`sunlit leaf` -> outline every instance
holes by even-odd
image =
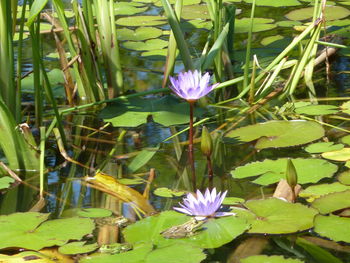
[[[321,153],[331,151],[341,150],[345,146],[342,144],[334,144],[334,142],[318,142],[320,143],[315,143],[307,146],[304,150],[310,153]]]
[[[74,217],[72,218],[58,219],[46,221],[49,214],[42,214],[34,212],[28,212],[26,213],[17,213],[6,216],[0,216],[0,227],[3,231],[0,231],[0,248],[16,247],[29,249],[38,250],[44,247],[50,247],[56,245],[60,246],[66,243],[70,240],[80,240],[84,235],[91,234],[95,226],[91,219]]]
[[[165,17],[157,16],[130,16],[128,17],[124,17],[120,18],[117,20],[117,24],[123,26],[129,26],[127,27],[134,26],[150,26],[161,25],[166,24],[166,19]]]
[[[178,197],[184,195],[185,193],[184,191],[180,191],[174,190],[164,187],[160,187],[160,188],[155,189],[153,193],[158,196],[163,197],[170,197],[168,198],[174,197]]]
[[[139,27],[134,30],[133,30],[126,28],[122,28],[117,30],[117,34],[118,40],[124,40],[141,41],[153,38],[157,38],[163,34],[163,30],[153,27]]]
[[[256,5],[259,6],[277,7],[295,6],[301,5],[301,3],[297,0],[285,0],[281,1],[269,0],[256,0]],[[243,0],[248,3],[252,3],[254,1],[252,0]]]
[[[243,205],[250,210],[234,209],[233,210],[237,215],[239,217],[246,218],[251,225],[249,233],[272,234],[284,234],[297,232],[306,230],[313,227],[314,216],[317,214],[317,210],[297,203],[289,203],[276,198],[271,198],[263,200],[254,200],[248,201]]]
[[[285,158],[275,160],[269,160],[267,159],[261,162],[253,162],[246,165],[237,168],[231,172],[232,176],[239,179],[244,178],[259,176],[259,177],[251,182],[263,185],[267,185],[279,182],[281,179],[285,179],[286,175],[287,159]],[[292,160],[297,172],[298,180],[299,184],[313,183],[317,182],[323,178],[332,177],[337,170],[337,166],[331,163],[321,159],[304,159],[298,158]]]
[[[122,44],[125,48],[133,50],[142,51],[156,50],[161,49],[167,46],[168,44],[168,42],[164,40],[160,39],[151,39],[144,42],[134,41],[129,41],[125,42]]]
[[[6,176],[2,177],[0,179],[0,191],[1,189],[5,189],[9,187],[10,187],[11,184],[15,181],[12,177]]]
[[[350,207],[350,191],[349,187],[345,187],[349,190],[346,190],[342,192],[338,192],[332,193],[322,196],[314,201],[312,202],[312,206],[317,209],[323,214],[327,214],[338,210]]]
[[[83,254],[91,252],[97,249],[98,248],[98,244],[97,243],[89,244],[84,244],[87,242],[71,242],[59,247],[58,251],[63,254],[70,255],[79,254]]]
[[[343,148],[343,149],[335,151],[326,152],[322,153],[322,157],[326,159],[337,161],[346,161],[350,160],[350,148]]]
[[[251,256],[244,258],[239,261],[242,263],[303,263],[303,261],[297,259],[285,258],[283,256],[279,256],[275,255],[274,256],[260,255],[254,255],[256,256]]]
[[[253,125],[251,125],[233,130],[226,134],[226,137],[235,138],[243,142],[248,142],[252,141],[257,140],[255,147],[259,149],[294,146],[304,144],[318,139],[324,136],[324,130],[322,126],[316,122],[296,120],[297,121],[270,121]]]
[[[338,242],[342,241],[345,242],[350,243],[350,218],[344,218],[333,215],[326,216],[318,215],[315,219],[315,226],[314,231],[318,234],[322,236]]]
[[[325,19],[328,21],[334,20],[338,20],[346,17],[350,15],[350,11],[346,8],[339,6],[327,6],[327,8],[325,8]],[[287,18],[291,20],[308,20],[312,18],[313,12],[314,7],[306,7],[308,8],[297,9],[292,11],[287,14],[286,15]]]
[[[148,163],[153,157],[157,152],[159,149],[160,145],[156,146],[158,147],[148,149],[146,148],[136,155],[128,166],[128,168],[132,174],[133,173],[135,172],[139,169]]]
[[[331,193],[340,192],[347,190],[350,190],[350,186],[347,186],[342,184],[338,182],[333,182],[335,183],[328,184],[324,184],[312,185],[303,190],[299,193],[299,196],[307,199],[308,202],[311,202],[320,197]]]
[[[309,115],[314,116],[324,115],[333,114],[337,113],[339,111],[337,106],[331,105],[307,105],[309,106],[300,107],[296,108],[295,111],[296,113],[301,114]]]

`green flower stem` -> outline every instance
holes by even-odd
[[[189,148],[188,146],[189,152],[189,160],[191,168],[192,178],[193,191],[197,190],[196,189],[196,181],[195,168],[193,150],[193,115],[194,105],[195,101],[191,100],[189,100],[190,110],[189,137]]]
[[[209,189],[213,189],[213,175],[214,177],[212,163],[210,155],[208,155],[207,158],[208,174],[208,179]]]

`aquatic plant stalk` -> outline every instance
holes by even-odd
[[[45,127],[43,126],[41,127],[40,128],[40,172],[40,189],[39,193],[41,198],[43,198],[44,188],[44,171],[45,167],[44,163],[45,153],[45,143],[46,139],[45,132]]]
[[[196,188],[196,180],[195,169],[195,165],[193,149],[193,117],[194,105],[195,101],[187,101],[189,102],[190,109],[190,113],[189,132],[189,160],[191,168],[192,180],[192,186],[195,191]]]

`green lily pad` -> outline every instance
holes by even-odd
[[[347,8],[339,6],[328,6],[325,10],[325,19],[328,21],[335,20],[339,20],[346,17],[350,15],[350,11]],[[306,8],[305,8],[294,10],[285,15],[287,16],[286,17],[291,20],[308,20],[312,18],[313,12],[314,7],[308,7]]]
[[[215,219],[208,219],[194,235],[185,238],[169,239],[164,238],[160,233],[165,230],[170,228],[170,227],[182,224],[190,220],[190,217],[184,215],[173,211],[166,211],[157,215],[145,218],[125,228],[123,232],[126,242],[134,244],[140,242],[151,242],[156,245],[161,246],[184,243],[188,245],[191,245],[203,248],[216,248],[231,241],[236,237],[246,231],[249,227],[245,219],[239,218],[232,216],[228,216]]]
[[[254,18],[253,32],[258,32],[270,30],[276,27],[278,26],[275,24],[273,19],[261,18]],[[249,32],[250,28],[250,19],[248,18],[243,18],[239,19],[236,19],[235,22],[235,29],[234,27],[235,33],[245,33]]]
[[[142,6],[144,5],[139,3],[133,2],[125,2],[117,1],[119,2],[115,2],[115,14],[118,15],[132,15],[146,11],[149,8],[146,6]]]
[[[107,209],[99,208],[82,208],[77,211],[77,215],[83,217],[93,218],[108,217],[112,215],[112,211]]]
[[[173,263],[177,262],[186,263],[198,263],[203,261],[206,257],[205,253],[203,253],[202,249],[186,244],[174,244],[169,246],[158,248],[149,253],[145,259],[145,263],[166,262]]]
[[[58,251],[62,254],[71,255],[78,254],[82,254],[89,253],[95,250],[99,247],[97,243],[89,244],[84,244],[87,242],[71,242],[59,247]]]
[[[58,246],[62,246],[70,240],[80,240],[84,235],[91,234],[95,226],[92,220],[88,218],[80,218],[76,217],[70,218],[52,220],[46,221],[49,215],[50,214],[43,214],[35,212],[28,212],[26,213],[16,213],[5,216],[0,216],[0,227],[3,231],[0,231],[0,249],[11,247],[16,247],[34,250],[39,250],[44,247]]]
[[[233,130],[226,134],[226,137],[231,138],[235,138],[243,142],[248,142],[257,140],[255,147],[259,149],[295,146],[305,144],[323,137],[325,132],[322,126],[316,122],[296,120],[298,121],[270,121],[253,125],[251,125]]]
[[[163,34],[163,30],[153,27],[140,27],[133,30],[126,28],[119,29],[117,30],[117,34],[118,40],[124,40],[141,41],[154,38],[157,38]]]
[[[126,100],[122,103],[117,103],[109,105],[101,111],[100,116],[106,122],[111,122],[114,127],[136,127],[147,122],[147,118],[151,115],[155,122],[159,123],[165,126],[189,123],[189,107],[186,102],[181,102],[173,96],[165,96],[159,99],[147,99],[135,98]],[[198,109],[194,111],[196,116],[200,115],[201,111]]]
[[[286,27],[290,28],[296,26],[302,25],[302,23],[298,21],[280,21],[276,22],[277,26],[282,27]]]
[[[345,144],[350,145],[350,135],[349,135],[342,137],[340,141]]]
[[[195,4],[197,5],[188,5],[183,7],[181,15],[181,18],[189,20],[194,19],[201,19],[205,20],[206,19],[210,19],[210,18],[207,6],[205,5],[201,5]]]
[[[350,148],[343,148],[343,149],[335,151],[327,152],[322,153],[322,157],[326,159],[337,161],[346,161],[350,160]]]
[[[165,17],[157,16],[131,16],[127,17],[124,17],[120,18],[116,21],[118,25],[123,26],[131,27],[132,26],[150,26],[163,25],[167,23],[167,21]]]
[[[276,36],[271,36],[263,38],[261,42],[262,45],[266,46],[270,44],[279,40],[285,39],[284,38],[284,37],[280,35],[274,35]]]
[[[347,186],[342,184],[338,182],[334,182],[336,183],[314,185],[310,186],[303,190],[299,193],[299,196],[305,198],[308,202],[312,202],[316,199],[320,197],[331,193],[340,192],[350,189],[350,186]]]
[[[6,176],[2,177],[0,179],[0,190],[2,189],[6,189],[9,188],[11,184],[15,181],[12,177]]]
[[[170,189],[165,187],[161,187],[154,190],[154,194],[161,197],[169,197],[167,198],[178,197],[183,196],[185,193],[185,191],[179,191]]]
[[[301,5],[301,3],[299,1],[295,0],[285,0],[281,1],[269,0],[256,0],[256,5],[259,6],[279,7],[296,6]],[[254,1],[252,0],[244,0],[244,2],[251,3]]]
[[[113,254],[113,255],[97,253],[89,255],[88,257],[83,258],[78,262],[85,263],[114,263],[118,262],[127,263],[142,263],[146,262],[144,260],[149,253],[153,250],[153,244],[149,243],[147,244],[138,244],[134,246],[133,250],[132,250],[117,254]]]
[[[320,153],[332,151],[340,150],[344,148],[344,145],[342,144],[334,144],[334,142],[318,142],[320,143],[315,143],[310,145],[305,148],[306,151],[310,153]]]
[[[282,158],[277,160],[271,160],[267,159],[261,162],[253,162],[246,165],[237,168],[231,172],[233,178],[241,179],[242,178],[247,178],[255,176],[260,176],[252,182],[258,184],[263,185],[267,185],[279,182],[281,179],[285,179],[285,176],[287,164],[287,158]],[[321,159],[304,159],[298,158],[292,160],[297,172],[298,180],[298,184],[315,183],[324,178],[330,178],[337,171],[338,167],[331,163]]]
[[[162,61],[165,60],[167,53],[167,49],[157,49],[159,50],[154,50],[142,52],[141,55],[143,57],[150,60],[158,60]]]
[[[338,179],[339,182],[344,185],[349,185],[350,187],[350,170],[347,170],[341,173],[340,174],[337,179]]]
[[[331,193],[323,196],[319,198],[312,202],[312,206],[317,209],[323,214],[327,214],[335,211],[349,207],[350,207],[350,189],[342,192]]]
[[[224,205],[235,205],[240,204],[245,202],[245,200],[241,198],[235,197],[225,197],[225,198],[222,203]]]
[[[343,113],[350,114],[350,101],[348,101],[344,103],[340,106],[340,108]],[[348,24],[350,24],[350,20],[348,20]],[[339,25],[334,25],[337,26]]]
[[[141,51],[145,50],[147,51],[152,50],[156,50],[161,49],[168,46],[168,41],[167,41],[160,39],[151,39],[144,42],[134,41],[127,41],[122,44],[125,48],[133,50]]]
[[[298,203],[289,203],[276,198],[270,198],[263,200],[250,200],[245,203],[245,207],[250,210],[233,209],[233,212],[237,213],[238,217],[246,218],[251,225],[249,233],[270,234],[282,234],[293,233],[306,230],[313,227],[314,216],[317,214],[317,210]]]
[[[324,237],[326,237],[337,242],[343,241],[344,242],[350,243],[350,218],[344,218],[333,215],[326,216],[318,215],[315,219],[315,226],[314,231],[320,235]]]
[[[183,0],[183,6],[185,7],[189,5],[199,5],[201,1],[202,0]],[[162,1],[160,0],[152,0],[154,1],[154,5],[157,6],[162,6]],[[170,0],[169,1],[171,4],[175,4],[176,2],[176,0]]]
[[[244,258],[239,261],[242,263],[303,263],[303,261],[296,259],[287,258],[287,259],[282,256],[278,256],[276,255],[272,256],[262,255],[254,255],[256,256],[251,256]]]
[[[295,108],[295,112],[299,114],[304,114],[313,116],[326,115],[330,114],[334,114],[338,112],[338,107],[333,105],[309,105],[307,106]]]

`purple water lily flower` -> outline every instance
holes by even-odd
[[[216,87],[220,84],[218,83],[213,85],[209,85],[210,80],[210,76],[208,72],[203,75],[197,70],[191,71],[179,73],[178,77],[176,78],[169,76],[172,85],[170,87],[178,96],[186,100],[190,101],[194,101],[206,95]]]
[[[221,193],[220,191],[218,194],[215,187],[211,192],[207,188],[204,195],[197,189],[196,196],[189,192],[183,201],[183,204],[179,203],[180,207],[174,207],[173,209],[179,212],[187,214],[193,216],[198,220],[204,219],[208,217],[219,217],[223,216],[234,215],[234,213],[222,212],[217,212],[221,205],[228,191]]]

